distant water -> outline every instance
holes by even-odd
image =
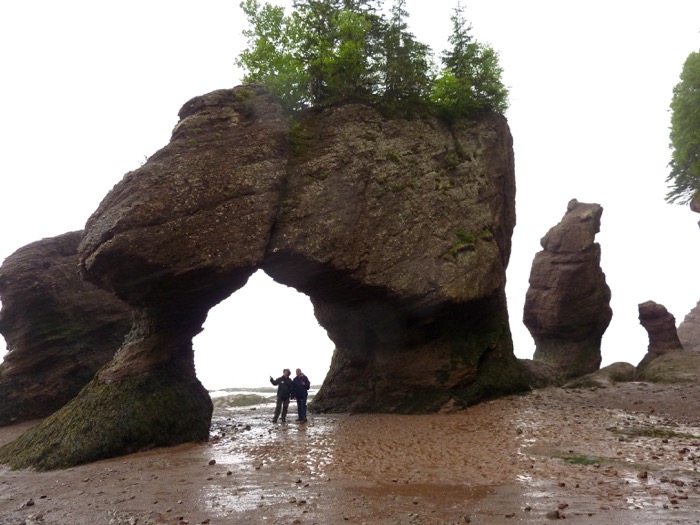
[[[230,388],[213,390],[209,391],[210,397],[214,398],[239,395],[257,394],[262,396],[271,397],[275,395],[277,390],[276,387],[271,387],[243,388],[230,387]],[[315,395],[320,387],[312,385],[309,391],[309,395],[310,397]]]

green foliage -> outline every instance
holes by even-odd
[[[483,227],[479,235],[479,238],[485,241],[489,241],[493,240],[494,235],[492,229],[489,227]]]
[[[504,113],[508,106],[508,90],[501,82],[502,69],[499,63],[498,55],[491,47],[474,41],[470,33],[471,28],[464,15],[464,10],[459,0],[451,18],[453,25],[453,31],[449,39],[452,48],[443,52],[442,58],[443,70],[433,85],[431,100],[444,116],[461,117],[472,115],[481,111],[488,110]]]
[[[248,39],[249,47],[242,52],[235,63],[247,71],[242,80],[246,83],[257,83],[266,85],[270,91],[278,96],[284,108],[291,112],[300,110],[308,103],[306,92],[308,81],[308,75],[300,58],[296,53],[301,33],[296,20],[285,16],[283,8],[266,3],[262,8],[257,0],[245,0],[239,5],[247,17],[250,28],[243,33]]]
[[[457,230],[456,235],[460,241],[466,244],[472,244],[476,241],[476,237],[474,234],[466,232],[464,229],[461,228]]]
[[[456,240],[443,256],[448,260],[454,259],[459,252],[466,251],[475,251],[475,244],[477,240],[477,236],[472,233],[468,232],[461,228],[456,231],[457,242]]]
[[[453,17],[452,49],[443,53],[443,70],[437,80],[432,72],[435,68],[430,48],[416,39],[408,30],[406,0],[394,0],[389,17],[382,14],[380,0],[298,0],[293,3],[294,11],[287,17],[283,8],[254,0],[243,0],[240,5],[247,18],[249,28],[244,31],[248,45],[235,62],[246,71],[243,82],[264,84],[279,98],[287,112],[294,113],[308,107],[353,102],[372,103],[395,112],[411,113],[431,107],[448,117],[468,116],[483,110],[503,112],[507,109],[507,90],[499,79],[502,73],[495,50],[473,41],[459,1]]]
[[[407,22],[408,14],[405,9],[405,0],[396,0],[391,10],[391,17],[386,26],[383,37],[383,70],[382,95],[387,102],[392,103],[415,104],[425,99],[429,92],[431,80],[429,76],[430,64],[430,47],[416,40],[413,34],[409,32]]]
[[[367,33],[371,27],[370,23],[363,15],[349,11],[339,11],[334,18],[337,41],[323,58],[322,66],[326,79],[327,98],[333,102],[346,102],[365,99],[371,95],[371,83],[368,78],[369,64],[365,46]]]
[[[672,151],[672,157],[669,166],[671,170],[666,180],[672,187],[665,198],[669,202],[678,202],[684,205],[700,192],[700,52],[694,52],[689,55],[684,64],[679,83],[674,87],[672,100],[670,105],[672,114],[671,119],[670,144]]]

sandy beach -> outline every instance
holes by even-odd
[[[576,524],[700,524],[700,388],[695,384],[622,383],[608,388],[578,390],[551,388],[492,401],[456,412],[415,416],[362,414],[350,415],[311,415],[307,424],[294,422],[294,413],[287,424],[271,424],[272,404],[240,408],[216,408],[210,442],[148,451],[60,471],[44,472],[0,470],[0,524],[122,525],[167,524],[327,524],[332,523],[401,524],[516,523],[541,524],[560,519]],[[32,423],[0,428],[0,443],[8,442],[29,427]]]

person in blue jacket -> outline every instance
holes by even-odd
[[[293,383],[290,377],[291,373],[289,369],[284,369],[281,377],[274,379],[270,376],[270,381],[273,386],[278,386],[277,393],[276,406],[272,422],[277,423],[281,411],[281,421],[285,424],[289,402],[293,387]]]
[[[292,399],[296,399],[298,411],[298,417],[296,421],[303,422],[307,422],[307,405],[308,391],[311,385],[307,376],[303,374],[300,368],[296,368],[296,375],[293,381]]]

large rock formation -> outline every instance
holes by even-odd
[[[647,353],[638,365],[637,369],[642,369],[652,361],[662,355],[672,352],[683,350],[676,328],[675,318],[664,306],[653,301],[647,301],[638,305],[639,317],[640,322],[647,332],[649,337],[649,342]]]
[[[700,302],[698,302],[694,308],[686,315],[684,319],[678,327],[677,332],[678,337],[683,348],[689,351],[700,351]]]
[[[18,250],[7,258],[0,268],[0,297],[2,304],[0,315],[0,331],[6,340],[8,351],[0,367],[0,425],[47,416],[73,398],[91,379],[99,368],[111,360],[132,326],[129,308],[113,295],[82,279],[79,272],[77,250],[83,233],[78,231],[35,242]]]
[[[581,203],[574,199],[569,202],[564,218],[541,239],[542,250],[536,254],[532,266],[524,309],[524,322],[537,344],[533,359],[560,367],[565,377],[581,376],[598,370],[601,362],[601,339],[612,318],[610,304],[611,294],[600,266],[601,246],[593,241],[600,228],[600,222],[603,209],[600,205]]]
[[[0,452],[0,459],[16,467],[54,468],[127,452],[138,448],[207,438],[212,404],[194,372],[192,339],[201,329],[209,309],[244,285],[251,274],[261,268],[275,279],[310,296],[318,319],[336,345],[329,375],[313,403],[315,410],[421,412],[473,403],[485,398],[526,389],[521,368],[513,354],[504,290],[515,217],[512,140],[505,119],[496,115],[448,124],[435,118],[392,119],[367,106],[351,105],[309,112],[293,128],[264,88],[244,87],[213,92],[185,103],[169,145],[152,156],[143,167],[125,176],[88,220],[80,249],[81,266],[86,278],[130,304],[135,322],[121,349],[75,400]]]

